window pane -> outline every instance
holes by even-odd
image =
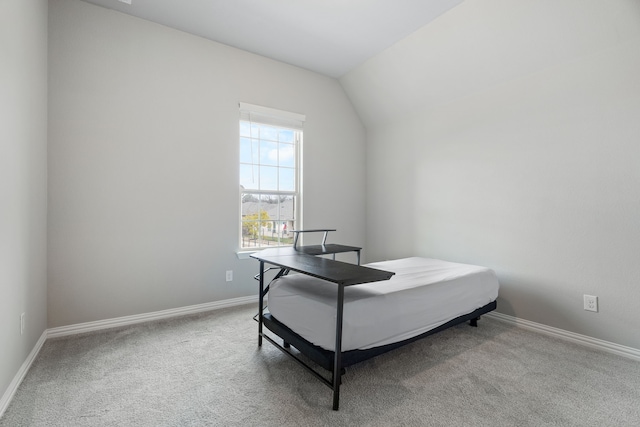
[[[287,221],[293,223],[295,220],[295,200],[294,196],[281,196],[279,204],[279,216],[278,220],[283,221]]]
[[[242,219],[245,220],[251,219],[252,220],[257,218],[257,215],[260,209],[260,204],[259,197],[255,195],[251,194],[244,193],[240,196],[242,197],[241,209]]]
[[[240,137],[240,163],[259,163],[259,149],[258,142],[252,139]]]
[[[278,144],[273,142],[269,141],[260,140],[260,163],[264,165],[269,165],[278,166]]]
[[[242,221],[242,231],[241,248],[251,248],[260,247],[264,233],[264,226],[262,222],[257,220],[249,220],[245,221]]]
[[[295,174],[294,169],[283,168],[279,168],[279,191],[295,191]]]
[[[293,237],[291,230],[295,228],[295,196],[284,196],[277,194],[262,194],[242,193],[242,235],[241,248],[252,248],[285,245],[292,245]]]
[[[247,193],[242,193],[242,200],[241,208],[242,216],[242,247],[257,247],[261,246],[261,242],[267,225],[270,221],[268,221],[269,215],[265,209],[265,205],[263,196]]]
[[[258,125],[259,129],[259,136],[261,140],[265,140],[276,141],[278,140],[278,133],[279,135],[278,129],[270,126],[264,125]],[[255,138],[255,133],[254,136]]]
[[[278,191],[278,168],[269,166],[260,166],[260,183],[259,190]]]
[[[283,167],[291,167],[291,168],[295,167],[295,152],[294,145],[290,144],[286,144],[280,143],[279,146],[279,166]]]
[[[264,221],[269,220],[273,220],[277,215],[277,196],[271,195],[261,194],[259,197],[261,205],[261,212],[260,219]]]
[[[240,136],[243,137],[249,137],[251,134],[250,123],[245,121],[240,121]]]
[[[287,245],[292,244],[294,235],[290,232],[295,228],[295,202],[294,204],[295,198],[292,196],[286,196],[284,197],[280,197],[279,206],[279,212],[280,216],[279,220],[281,233],[280,244]]]
[[[280,142],[284,142],[293,143],[294,141],[294,133],[295,131],[287,129],[281,129],[279,132],[279,138],[278,138]]]
[[[259,189],[259,167],[255,165],[250,165],[240,164],[240,185],[245,189],[252,189],[256,190]]]

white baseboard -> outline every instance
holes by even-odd
[[[103,320],[83,323],[48,329],[47,338],[54,338],[88,332],[111,328],[131,325],[151,321],[165,319],[180,316],[193,314],[252,303],[257,303],[257,296],[249,296],[201,304],[147,313]]]
[[[556,328],[530,321],[499,313],[494,311],[485,315],[520,327],[551,336],[610,353],[622,356],[639,361],[640,361],[640,350],[630,347],[620,345],[606,341],[575,333]]]
[[[0,419],[9,405],[19,386],[20,385],[45,342],[47,337],[47,331],[45,330],[15,376],[9,386],[0,399]]]
[[[44,331],[40,338],[12,381],[0,400],[0,418],[1,418],[36,357],[47,339],[95,331],[105,329],[130,325],[157,320],[209,311],[253,303],[257,303],[257,296],[237,298],[166,310],[99,321],[78,324],[48,329]]]
[[[39,352],[47,339],[130,325],[220,309],[253,303],[257,303],[257,296],[249,296],[166,310],[105,320],[72,325],[45,330],[0,400],[0,419]],[[640,350],[551,327],[500,313],[490,312],[486,316],[537,332],[636,360],[640,361]]]

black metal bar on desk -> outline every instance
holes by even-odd
[[[310,233],[323,232],[324,234],[322,242],[323,247],[325,245],[328,233],[328,232],[332,231],[336,231],[336,229],[309,229],[307,230],[291,230],[294,235],[293,249],[297,248],[298,239],[300,234],[303,233]]]
[[[342,366],[341,359],[342,353],[341,349],[342,341],[343,314],[344,304],[344,285],[338,285],[337,300],[336,332],[336,338],[334,354],[334,363],[332,377],[333,375],[333,410],[339,410],[339,397],[341,381]]]
[[[265,339],[274,345],[278,349],[299,364],[324,384],[333,390],[333,385],[331,381],[328,380],[322,376],[317,372],[308,364],[296,356],[286,348],[282,346],[269,336],[267,334],[263,334],[264,339]]]

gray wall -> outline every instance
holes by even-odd
[[[469,0],[340,79],[367,127],[367,250],[372,260],[415,254],[494,267],[501,280],[499,311],[517,317],[640,349],[640,321],[635,304],[640,300],[640,78],[640,2],[632,0],[544,1]],[[583,311],[583,293],[600,297],[600,313]]]
[[[0,4],[0,398],[46,328],[46,209],[47,171],[46,167],[47,145],[47,0],[2,0]],[[25,313],[25,331],[20,335],[20,313]]]
[[[303,170],[305,227],[337,227],[336,241],[365,245],[364,206],[364,128],[338,81],[320,75],[76,0],[50,1],[49,39],[50,49],[49,210],[49,328],[247,296],[256,295],[257,261],[236,258],[239,215],[238,159],[238,101],[306,114]],[[225,270],[234,270],[234,282],[225,282]]]

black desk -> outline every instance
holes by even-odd
[[[264,273],[264,263],[280,267],[281,272],[276,278],[286,274],[290,271],[294,271],[331,282],[341,286],[348,286],[371,282],[387,280],[395,273],[334,260],[318,257],[318,255],[328,255],[353,251],[358,252],[358,260],[361,248],[352,246],[333,244],[326,245],[302,246],[297,248],[289,247],[265,249],[249,255],[253,258],[259,260],[261,265],[260,272]],[[264,286],[264,277],[259,279]]]
[[[333,259],[335,260],[335,254],[349,252],[357,252],[357,264],[360,265],[360,256],[361,248],[359,247],[335,244],[326,244],[328,233],[332,231],[337,231],[334,229],[308,229],[306,230],[293,230],[294,238],[293,247],[289,248],[281,248],[294,251],[296,253],[302,253],[316,256],[321,255],[326,255],[331,254]],[[300,235],[305,233],[323,233],[322,243],[319,245],[309,245],[298,247],[298,243]]]
[[[258,345],[261,346],[263,337],[285,353],[292,357],[333,390],[333,409],[337,410],[339,406],[339,393],[342,369],[341,356],[344,291],[345,286],[350,286],[364,283],[388,280],[395,273],[342,262],[315,256],[354,251],[358,252],[358,263],[361,248],[336,244],[328,245],[322,245],[267,249],[255,253],[250,256],[260,262],[259,280],[260,284],[259,297],[259,336]],[[281,268],[273,280],[294,271],[331,282],[337,285],[336,339],[332,377],[332,381],[328,381],[302,360],[288,350],[289,345],[285,342],[283,346],[276,342],[263,332],[264,298],[270,286],[264,287],[265,263]]]
[[[356,252],[357,256],[357,264],[360,265],[360,256],[361,248],[359,247],[350,246],[335,244],[327,244],[323,245],[313,245],[298,247],[293,249],[299,253],[317,256],[322,255],[333,255],[333,259],[335,260],[335,254],[340,253],[352,252]]]

